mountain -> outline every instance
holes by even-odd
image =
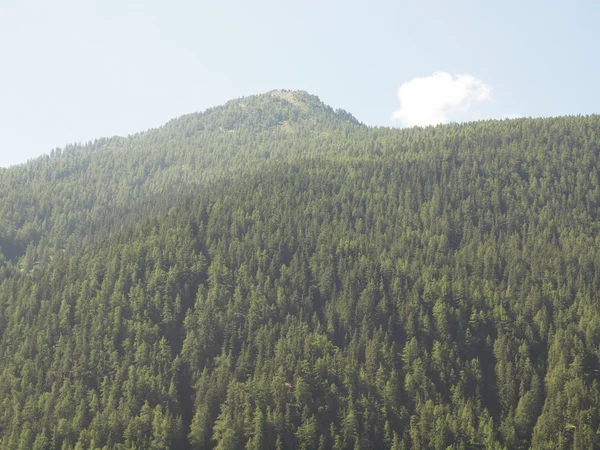
[[[0,394],[0,449],[250,449],[287,448],[320,449],[524,448],[556,449],[600,447],[600,241],[600,116],[490,121],[401,130],[361,125],[350,113],[329,108],[305,92],[273,91],[179,118],[158,129],[123,138],[115,137],[54,151],[52,155],[0,171]]]
[[[342,110],[335,111],[305,92],[274,91],[267,94],[230,101],[226,105],[176,119],[162,127],[125,138],[117,137],[96,140],[85,145],[74,145],[59,149],[27,164],[0,171],[0,188],[4,194],[0,199],[0,245],[6,258],[15,262],[24,256],[30,243],[37,245],[42,241],[44,254],[29,258],[47,260],[60,250],[75,251],[114,230],[171,206],[182,198],[191,196],[214,180],[243,176],[266,165],[310,151],[306,144],[317,145],[332,133],[343,133],[348,127],[359,125],[355,118]]]

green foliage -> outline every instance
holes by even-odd
[[[107,139],[68,148],[22,166],[0,171],[0,331],[0,449],[225,449],[300,448],[305,449],[600,448],[600,232],[600,116],[494,121],[406,130],[364,127],[344,111],[334,111],[306,93],[280,91],[236,101],[135,136]]]

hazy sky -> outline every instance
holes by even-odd
[[[280,88],[307,90],[332,106],[346,109],[368,125],[406,126],[484,118],[600,113],[600,26],[600,1],[416,1],[283,0],[207,1],[72,1],[0,0],[0,166],[16,164],[71,142],[83,142],[104,136],[125,135],[161,125],[173,117],[218,105],[230,99]]]

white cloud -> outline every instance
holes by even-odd
[[[466,113],[475,102],[492,101],[491,86],[469,74],[453,76],[445,72],[435,72],[430,76],[419,78],[415,78],[401,85],[397,93],[400,104],[400,108],[393,113],[392,119],[401,123],[406,126],[423,126],[447,123],[458,115]]]

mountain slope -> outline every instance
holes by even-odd
[[[24,256],[28,245],[42,243],[42,254],[28,256],[33,263],[50,259],[58,251],[67,249],[69,253],[82,248],[98,236],[104,238],[106,233],[171,206],[181,197],[189,196],[208,186],[212,181],[245,174],[283,158],[288,159],[307,151],[325,134],[340,133],[345,129],[360,126],[355,118],[342,111],[334,111],[306,92],[274,91],[266,94],[230,101],[226,105],[176,119],[160,128],[124,138],[117,137],[97,140],[86,145],[73,145],[26,164],[0,171],[0,188],[4,194],[0,199],[0,245],[4,258],[16,263]],[[22,261],[19,267],[31,270],[31,262]]]
[[[8,271],[0,287],[0,448],[221,448],[336,448],[594,448],[599,446],[600,264],[598,225],[600,194],[600,116],[487,122],[402,131],[361,126],[342,113],[300,117],[304,107],[286,93],[252,99],[286,105],[300,115],[264,130],[264,113],[252,109],[246,122],[236,118],[233,132],[220,129],[205,143],[194,167],[220,167],[207,179],[174,195],[168,183],[164,184],[165,205],[99,231],[96,239],[56,254],[34,270]],[[244,165],[232,155],[225,136],[253,135],[258,142]],[[158,148],[186,149],[185,133],[166,134]],[[169,179],[170,164],[143,179]],[[142,165],[134,148],[123,149],[123,156]],[[74,166],[90,157],[89,149],[71,157]],[[35,172],[53,159],[18,168]],[[266,149],[276,156],[251,159]],[[64,235],[50,226],[39,233]],[[78,206],[68,205],[69,215],[77,214]],[[96,199],[107,194],[99,184]],[[73,178],[72,189],[83,184]]]

